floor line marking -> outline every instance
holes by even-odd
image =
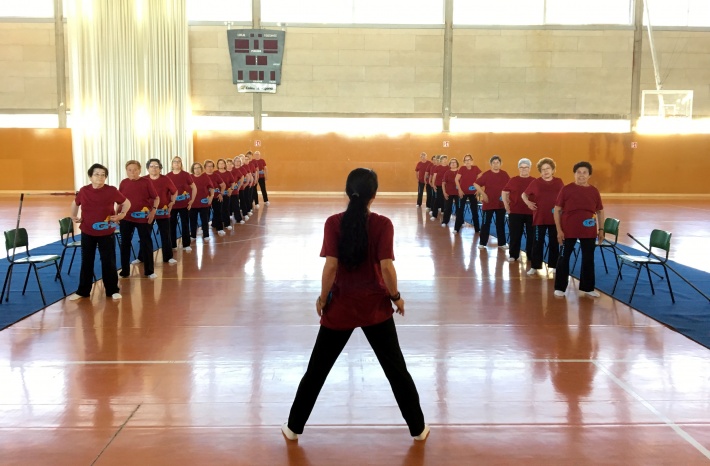
[[[142,404],[138,404],[136,407],[127,418],[121,425],[97,456],[91,463],[92,466],[99,460],[102,455],[120,433],[126,425],[135,414]]]
[[[595,365],[625,391],[644,406],[652,413],[678,434],[682,438],[694,447],[709,460],[710,458],[710,451],[701,444],[693,437],[665,415],[658,410],[646,400],[637,393],[627,384],[620,379],[606,367],[594,361]]]

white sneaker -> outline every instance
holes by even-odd
[[[253,215],[253,209],[249,211],[249,215]]]
[[[506,260],[509,262],[515,262],[517,259],[510,257]]]
[[[173,247],[172,249],[173,251],[177,251],[178,248],[177,247]]]
[[[178,261],[176,259],[172,258],[170,259],[169,259],[168,263],[171,264],[176,264]]]
[[[228,226],[227,225],[226,230],[231,231],[233,230],[233,227],[232,226]]]
[[[243,220],[244,218],[244,222],[245,221],[249,219],[249,215],[244,215]]]
[[[479,243],[478,248],[478,249],[483,250],[481,249],[486,249],[486,246],[484,245],[480,245]]]
[[[427,437],[430,432],[430,428],[426,423],[424,429],[420,435],[416,436],[413,437],[413,439],[418,441],[422,441],[426,440]]]
[[[436,220],[436,217],[432,216],[430,217],[430,221],[432,221]]]
[[[286,422],[282,424],[281,429],[283,435],[289,440],[290,440],[294,441],[298,439],[298,434],[297,434],[292,431],[291,431]]]
[[[151,279],[155,279],[157,278],[157,274],[154,273],[147,276],[147,277]]]
[[[69,301],[75,301],[86,297],[79,295],[75,293],[71,295],[68,298]]]
[[[187,252],[191,252],[192,250],[191,246],[188,246],[184,248],[184,251]]]
[[[246,221],[242,220],[238,223],[243,224],[245,224],[245,222]]]
[[[526,273],[527,275],[532,276],[537,275],[538,271],[538,269],[530,268]]]
[[[112,295],[112,299],[117,300],[121,299],[122,297],[119,293],[115,293],[113,294]]]
[[[498,246],[500,248],[505,250],[509,249],[509,246],[506,244]]]
[[[227,234],[222,230],[220,230],[217,232],[219,236],[224,236]]]
[[[267,201],[266,200],[265,205],[269,206],[267,205],[270,205],[270,203],[271,202]]]
[[[554,268],[549,267],[548,269],[548,273],[554,273],[552,274],[556,273],[556,269]]]
[[[441,226],[442,227],[446,228],[448,225],[444,223],[442,223]]]
[[[591,291],[587,292],[583,292],[586,296],[594,298],[597,298],[601,296],[599,292],[595,291]]]
[[[141,263],[143,262],[139,259],[134,259],[131,263],[131,265],[136,265]]]
[[[554,292],[554,296],[557,297],[565,297],[565,295],[564,291],[559,290],[555,290]]]
[[[257,210],[260,208],[259,204],[256,204],[255,206],[255,210],[256,208]]]
[[[206,243],[210,242],[210,237],[204,237],[203,239],[204,243]]]

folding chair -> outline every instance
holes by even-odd
[[[0,297],[0,303],[5,296],[5,301],[9,301],[9,297],[11,285],[11,279],[13,270],[16,265],[28,265],[28,269],[22,292],[24,296],[28,282],[30,273],[34,269],[43,303],[46,307],[46,302],[39,276],[38,270],[54,265],[56,270],[55,277],[59,280],[64,296],[67,294],[62,281],[59,265],[61,259],[59,255],[45,255],[31,256],[28,245],[28,236],[25,227],[4,232],[5,244],[8,260],[10,264]],[[16,248],[25,248],[25,255],[19,258],[16,252]],[[7,289],[7,296],[4,295]]]
[[[648,253],[646,256],[626,255],[618,255],[617,258],[620,262],[619,270],[612,291],[612,296],[620,279],[623,266],[628,265],[637,269],[636,275],[629,300],[629,304],[632,301],[640,274],[642,268],[646,269],[652,293],[655,295],[654,287],[652,283],[650,265],[659,265],[663,267],[670,295],[673,303],[675,302],[666,263],[668,260],[670,245],[671,233],[663,230],[654,229],[651,234],[649,244]],[[658,256],[652,252],[654,248],[665,251],[665,257]]]
[[[73,250],[69,268],[67,273],[70,274],[77,249],[81,249],[81,241],[76,241],[75,238],[73,222],[70,217],[66,217],[59,220],[60,228],[60,239],[64,249],[63,249],[59,264],[59,269],[62,270],[63,262],[68,248]]]

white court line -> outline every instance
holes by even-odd
[[[697,441],[688,433],[666,416],[659,411],[637,393],[628,385],[618,378],[605,367],[594,361],[595,365],[625,391],[638,401],[652,413],[673,430],[682,438],[693,446],[708,459],[710,459],[710,451]]]

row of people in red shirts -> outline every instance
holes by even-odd
[[[490,235],[490,226],[495,216],[499,248],[509,249],[509,262],[519,261],[523,231],[526,235],[526,255],[530,258],[531,268],[526,274],[535,275],[542,267],[546,237],[549,245],[547,262],[556,273],[555,296],[563,297],[568,284],[569,256],[578,240],[582,251],[581,291],[592,297],[600,295],[594,290],[594,242],[604,240],[604,211],[599,191],[588,183],[593,167],[587,162],[580,162],[573,167],[575,181],[565,186],[561,179],[554,176],[556,166],[554,160],[546,157],[539,160],[536,166],[541,176],[537,178],[530,176],[532,162],[525,157],[518,162],[519,175],[511,178],[501,167],[502,161],[498,155],[489,158],[490,170],[483,172],[473,164],[473,157],[468,153],[464,158],[464,167],[459,167],[458,159],[452,158],[448,163],[445,155],[433,156],[431,161],[426,160],[426,154],[422,153],[415,169],[418,185],[417,206],[421,206],[423,191],[427,187],[427,209],[431,209],[431,220],[438,219],[439,211],[443,210],[442,227],[447,227],[454,205],[457,211],[454,234],[458,233],[463,223],[463,213],[467,201],[469,202],[475,231],[480,233],[478,249],[485,249]],[[505,225],[507,213],[510,233],[510,247],[506,244]],[[478,206],[480,198],[483,220],[479,229]]]
[[[141,163],[132,159],[126,163],[126,177],[117,188],[105,184],[109,169],[99,164],[93,164],[88,173],[91,183],[81,188],[72,204],[72,217],[82,231],[82,266],[79,286],[76,293],[70,296],[71,301],[89,296],[92,284],[95,252],[98,247],[102,265],[102,273],[107,296],[120,300],[113,235],[120,226],[121,240],[121,277],[130,276],[130,265],[143,263],[144,275],[155,279],[151,236],[153,222],[157,223],[161,238],[164,263],[176,263],[172,251],[178,248],[177,233],[178,220],[181,224],[182,236],[181,245],[185,251],[191,251],[191,242],[197,238],[199,217],[202,225],[203,241],[209,242],[210,213],[212,213],[212,225],[220,236],[225,234],[224,229],[232,230],[231,221],[243,224],[258,206],[257,184],[261,187],[264,204],[269,205],[265,182],[267,178],[266,164],[257,151],[253,160],[250,153],[230,159],[207,160],[203,164],[194,162],[189,173],[185,171],[180,156],[172,159],[172,171],[165,175],[161,175],[162,165],[160,159],[150,159],[147,164],[149,175],[141,177]],[[140,242],[140,250],[136,259],[130,262],[132,236],[137,229]]]

